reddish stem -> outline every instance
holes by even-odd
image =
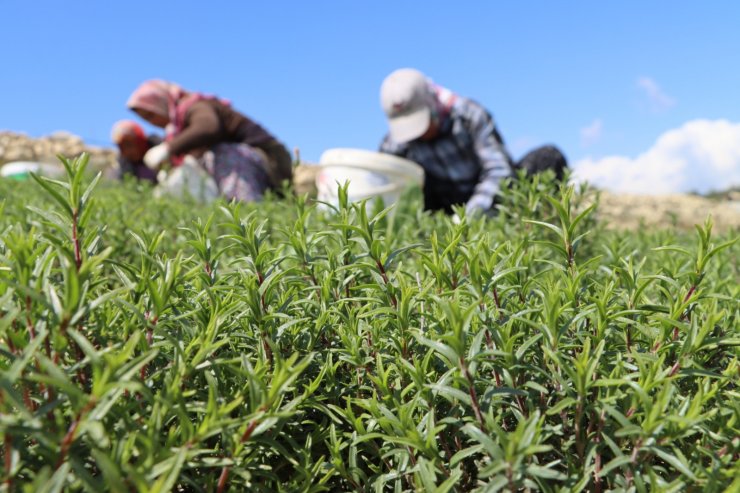
[[[151,347],[153,339],[153,330],[150,326],[147,330],[146,336],[147,346]],[[140,370],[140,378],[142,382],[146,380],[148,364],[144,364]],[[149,318],[149,314],[148,311],[145,315],[149,320],[152,327],[157,325],[158,319],[158,315],[154,315],[153,317]]]
[[[479,422],[480,428],[482,431],[486,432],[485,422],[482,414],[478,400],[476,391],[474,386],[474,382],[469,372],[466,364],[464,359],[461,357],[459,363],[464,376],[468,382],[468,389],[471,400],[472,405],[476,418]]]
[[[676,362],[671,369],[669,376],[672,377],[681,369],[680,361],[681,360],[677,361]]]
[[[379,260],[376,260],[376,265],[386,287],[390,288],[390,282],[386,271],[384,267]],[[393,293],[389,293],[392,306],[397,309],[397,299]]]
[[[412,466],[416,467],[416,460],[413,452],[410,446],[408,447],[407,448],[407,452],[408,450],[410,461],[411,459]]]
[[[271,366],[273,362],[273,357],[272,350],[268,342],[266,335],[263,333],[262,343],[266,356],[267,360]]]
[[[228,466],[224,466],[222,469],[217,485],[217,493],[223,493],[226,488],[230,470]]]
[[[223,493],[226,487],[230,469],[229,466],[223,466],[218,482],[217,493]],[[240,443],[243,443],[249,440],[249,439],[259,423],[257,419],[253,419],[248,425],[240,439]],[[259,409],[260,413],[266,411],[267,407],[266,405],[262,405]]]
[[[499,319],[501,316],[501,306],[499,297],[496,286],[494,285],[492,289],[492,293],[494,300],[496,306],[499,313]]]
[[[686,303],[691,297],[697,289],[697,284],[692,284],[689,290],[685,296],[683,302]],[[687,309],[682,316],[680,320],[686,321],[690,318],[690,311]],[[678,336],[678,328],[674,328],[674,342]]]
[[[25,301],[26,303],[26,324],[31,340],[32,340],[36,337],[34,324],[31,317],[32,309],[32,302],[31,298],[28,294]]]
[[[31,400],[30,395],[30,391],[24,384],[23,391],[23,399],[24,403],[29,410],[33,412],[37,409],[37,406],[35,402]]]
[[[76,433],[83,416],[95,406],[95,399],[91,399],[86,405],[78,414],[75,420],[71,424],[61,443],[60,450],[60,455],[54,470],[59,469],[66,459],[69,449],[74,441]]]
[[[630,462],[633,467],[637,462],[637,458],[642,442],[639,438],[634,445],[632,453],[630,457]],[[627,480],[627,487],[631,486],[634,474],[631,468],[626,471],[625,476]]]

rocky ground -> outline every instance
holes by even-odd
[[[740,191],[730,191],[711,199],[699,196],[680,194],[657,196],[614,194],[601,190],[600,197],[599,215],[608,221],[613,228],[633,229],[642,224],[653,227],[677,227],[683,229],[693,228],[694,224],[703,224],[707,217],[711,215],[715,232],[740,231]]]
[[[81,138],[66,132],[56,132],[50,135],[39,138],[32,138],[24,134],[5,131],[0,131],[0,166],[8,162],[21,161],[30,161],[60,165],[56,155],[62,154],[71,158],[86,150],[90,155],[90,166],[96,169],[105,169],[115,165],[116,161],[116,155],[113,149],[86,145]]]
[[[716,231],[740,231],[740,191],[734,190],[720,194],[712,198],[681,194],[661,196],[655,196],[612,194],[604,191],[600,193],[599,215],[615,228],[632,229],[642,224],[653,227],[680,228],[692,228],[694,224],[702,224],[708,215],[712,216]],[[89,152],[91,156],[90,165],[96,169],[105,170],[116,165],[115,153],[113,149],[89,146],[85,144],[81,138],[64,132],[57,132],[46,137],[32,138],[24,134],[9,132],[0,132],[0,166],[8,162],[19,161],[33,161],[58,164],[57,155],[75,156],[83,151]],[[295,180],[297,189],[306,190],[312,188],[314,168],[306,166],[298,170]]]

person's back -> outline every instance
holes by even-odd
[[[185,113],[181,132],[174,136],[169,143],[170,152],[174,155],[190,153],[196,150],[209,148],[220,143],[244,143],[264,153],[271,184],[274,189],[278,188],[283,180],[290,180],[292,175],[292,161],[289,153],[282,143],[258,123],[224,103],[216,99],[203,99],[192,104]]]
[[[203,99],[191,105],[185,113],[181,131],[170,140],[169,145],[171,153],[176,155],[189,153],[195,149],[203,147],[210,147],[216,144],[225,142],[238,143],[244,143],[254,146],[259,146],[276,139],[260,125],[239,112],[215,99]]]

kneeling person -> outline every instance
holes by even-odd
[[[128,174],[140,180],[157,184],[157,172],[144,164],[144,156],[151,148],[161,143],[162,139],[153,134],[146,136],[142,127],[135,122],[128,120],[121,120],[114,124],[111,135],[111,139],[118,148],[118,167],[115,178],[122,180]]]
[[[556,147],[546,146],[533,150],[518,163],[513,161],[489,112],[479,104],[434,83],[419,71],[412,69],[400,69],[388,75],[381,87],[381,104],[388,120],[389,130],[380,147],[380,151],[406,158],[416,162],[425,169],[424,201],[426,210],[443,210],[450,214],[454,205],[465,204],[467,213],[484,212],[492,210],[503,179],[511,177],[518,168],[525,169],[528,175],[550,169],[561,179],[567,166],[566,159]]]

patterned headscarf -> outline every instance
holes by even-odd
[[[143,82],[132,94],[128,100],[127,107],[131,109],[143,109],[164,117],[168,118],[167,133],[168,140],[178,133],[183,129],[186,111],[195,103],[204,99],[218,99],[213,96],[187,91],[175,83],[155,79]],[[227,105],[231,104],[226,100],[218,100]]]
[[[129,120],[120,120],[114,124],[111,133],[111,139],[114,144],[119,144],[127,137],[132,137],[138,141],[142,142],[146,141],[146,136],[142,127],[136,122]]]

